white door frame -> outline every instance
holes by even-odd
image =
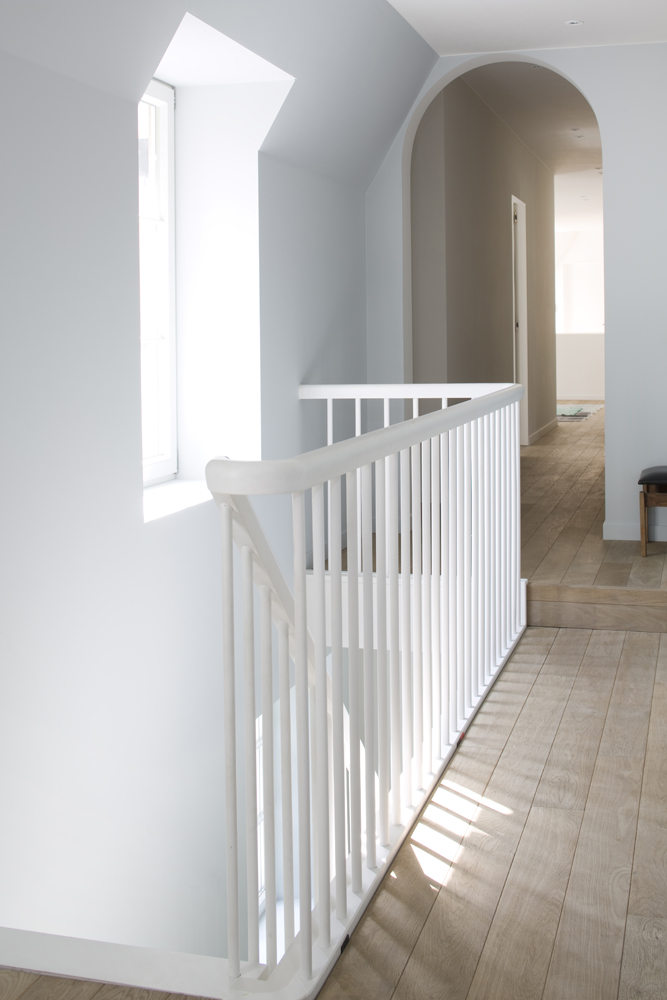
[[[512,221],[512,260],[513,282],[513,327],[514,381],[524,385],[525,394],[520,403],[520,444],[526,447],[529,443],[528,410],[528,342],[527,313],[527,259],[526,236],[526,204],[513,195],[511,199]]]

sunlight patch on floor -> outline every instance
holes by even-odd
[[[511,815],[513,810],[488,798],[480,795],[447,779],[442,782],[440,787],[446,786],[451,789],[481,805],[491,809],[504,815]]]
[[[412,849],[419,864],[425,876],[430,880],[441,886],[445,885],[451,873],[451,865],[442,859],[437,857],[413,844],[411,844]]]

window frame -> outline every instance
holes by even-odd
[[[143,398],[142,403],[142,463],[144,488],[176,478],[178,469],[177,432],[176,329],[175,226],[174,128],[175,118],[175,87],[153,78],[149,84],[141,100],[166,112],[167,142],[167,202],[166,215],[168,252],[168,344],[167,348],[168,372],[161,387],[169,402],[163,405],[158,420],[168,422],[168,453],[149,459],[143,457]]]

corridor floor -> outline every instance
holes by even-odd
[[[650,543],[648,559],[640,557],[639,542],[602,540],[605,495],[604,474],[604,407],[596,413],[580,423],[561,423],[533,446],[521,448],[522,528],[522,575],[533,584],[555,584],[592,587],[667,590],[667,543]]]
[[[657,1000],[667,995],[667,636],[655,633],[529,628],[470,728],[468,734],[322,990],[320,1000],[539,1000]]]

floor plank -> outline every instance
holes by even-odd
[[[102,983],[48,976],[41,976],[20,995],[21,1000],[89,1000],[102,990]]]
[[[0,969],[0,1000],[16,1000],[20,996],[39,978],[37,974],[13,969]]]
[[[584,809],[596,760],[623,645],[624,634],[616,632],[597,632],[592,635],[552,746],[535,798],[534,806],[578,810]]]
[[[529,815],[474,976],[467,1000],[539,1000],[542,994],[582,818],[583,811],[545,809],[533,806]]]
[[[635,758],[644,761],[660,638],[657,633],[627,632],[618,668],[606,722],[599,750],[599,756]]]
[[[642,764],[638,759],[598,758],[592,782],[543,996],[545,1000],[589,1000],[616,996],[620,972],[640,787]]]
[[[667,920],[659,918],[632,916],[628,916],[619,993],[619,1000],[663,1000],[667,994]]]
[[[667,636],[662,635],[650,719],[641,797],[629,906],[629,912],[635,916],[667,918]]]

